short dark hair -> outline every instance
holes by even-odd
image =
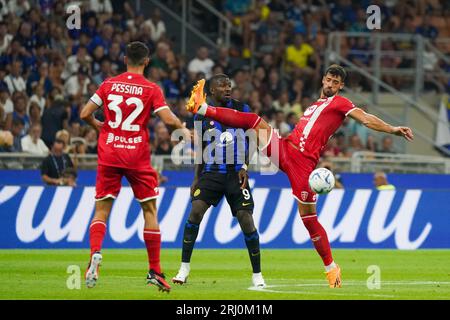
[[[25,124],[24,120],[23,120],[19,118],[13,118],[12,122],[12,126],[16,127],[21,126],[25,126]]]
[[[148,57],[149,55],[149,49],[143,42],[135,41],[130,43],[129,43],[126,48],[126,55],[128,60],[128,64],[131,65],[136,66],[145,64],[144,63],[144,59]]]
[[[331,64],[327,69],[324,75],[329,74],[336,76],[339,76],[343,82],[344,82],[347,76],[347,72],[345,70],[342,66],[335,64]]]
[[[217,74],[213,76],[212,76],[210,80],[210,87],[213,84],[217,83],[224,80],[229,80],[229,77],[225,74]]]
[[[225,74],[217,74],[213,76],[212,76],[209,81],[208,91],[210,91],[212,87],[219,83],[220,82],[225,80],[229,80],[229,77]]]

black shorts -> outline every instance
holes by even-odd
[[[239,210],[249,211],[253,212],[254,206],[253,198],[248,183],[246,184],[245,189],[241,189],[240,186],[238,172],[232,172],[224,174],[212,172],[205,172],[200,175],[196,189],[194,190],[194,194],[191,201],[198,200],[202,200],[210,205],[217,206],[224,194],[230,207],[234,217]]]

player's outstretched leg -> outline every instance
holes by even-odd
[[[271,126],[255,113],[245,112],[240,112],[234,109],[209,106],[206,102],[206,96],[203,92],[204,88],[205,80],[201,78],[193,88],[189,101],[186,105],[186,109],[190,112],[195,114],[199,114],[228,126],[235,128],[250,129],[254,129],[258,143],[258,147],[262,152],[267,146],[271,139],[273,130]]]
[[[189,100],[185,108],[190,112],[195,114],[199,114],[217,121],[224,125],[230,126],[236,128],[250,129],[255,128],[262,120],[257,114],[241,112],[233,109],[209,106],[206,103],[206,94],[203,93],[205,82],[203,78],[196,83],[193,89]]]

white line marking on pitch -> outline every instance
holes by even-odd
[[[255,291],[271,293],[283,293],[294,294],[317,295],[323,295],[323,292],[300,291],[282,290],[284,291],[269,289],[271,288],[275,288],[280,287],[282,286],[274,285],[269,285],[264,288],[258,288],[252,287],[248,288],[248,290]],[[344,296],[360,296],[362,295],[374,297],[382,297],[391,298],[395,297],[394,295],[372,294],[357,293],[337,292],[327,292],[327,295]],[[323,284],[316,284],[316,286],[326,287]],[[297,285],[291,285],[294,286],[299,286]],[[305,287],[307,286],[309,285],[305,285]]]
[[[303,284],[290,284],[268,285],[265,288],[249,287],[248,290],[254,291],[274,293],[306,294],[308,295],[315,294],[323,294],[323,292],[300,291],[286,290],[288,291],[280,290],[275,290],[275,288],[292,287],[327,287],[327,285],[323,283],[305,283]],[[395,285],[450,285],[450,282],[428,281],[382,281],[381,285],[388,285],[386,286]],[[390,298],[397,297],[394,295],[360,293],[336,292],[328,292],[327,294],[331,295],[342,296],[360,296],[362,295],[374,297],[385,297]],[[346,281],[344,285],[347,286],[366,286],[366,281]],[[282,279],[281,280],[291,281],[294,279]]]

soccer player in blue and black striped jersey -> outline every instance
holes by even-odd
[[[200,224],[206,211],[211,205],[216,206],[225,195],[232,213],[237,218],[245,237],[245,241],[249,254],[253,271],[252,282],[255,287],[265,287],[265,283],[261,273],[259,235],[255,226],[252,214],[254,206],[252,195],[248,182],[247,166],[249,157],[249,149],[244,130],[230,127],[202,116],[196,116],[195,121],[201,121],[201,135],[203,158],[202,164],[196,164],[195,175],[191,188],[191,196],[192,208],[184,229],[182,256],[182,262],[178,274],[171,280],[175,283],[182,284],[186,282],[190,272],[190,260],[198,233]],[[224,74],[217,74],[210,79],[210,96],[212,105],[217,105],[243,112],[251,112],[248,105],[231,98],[231,82],[228,76]]]

